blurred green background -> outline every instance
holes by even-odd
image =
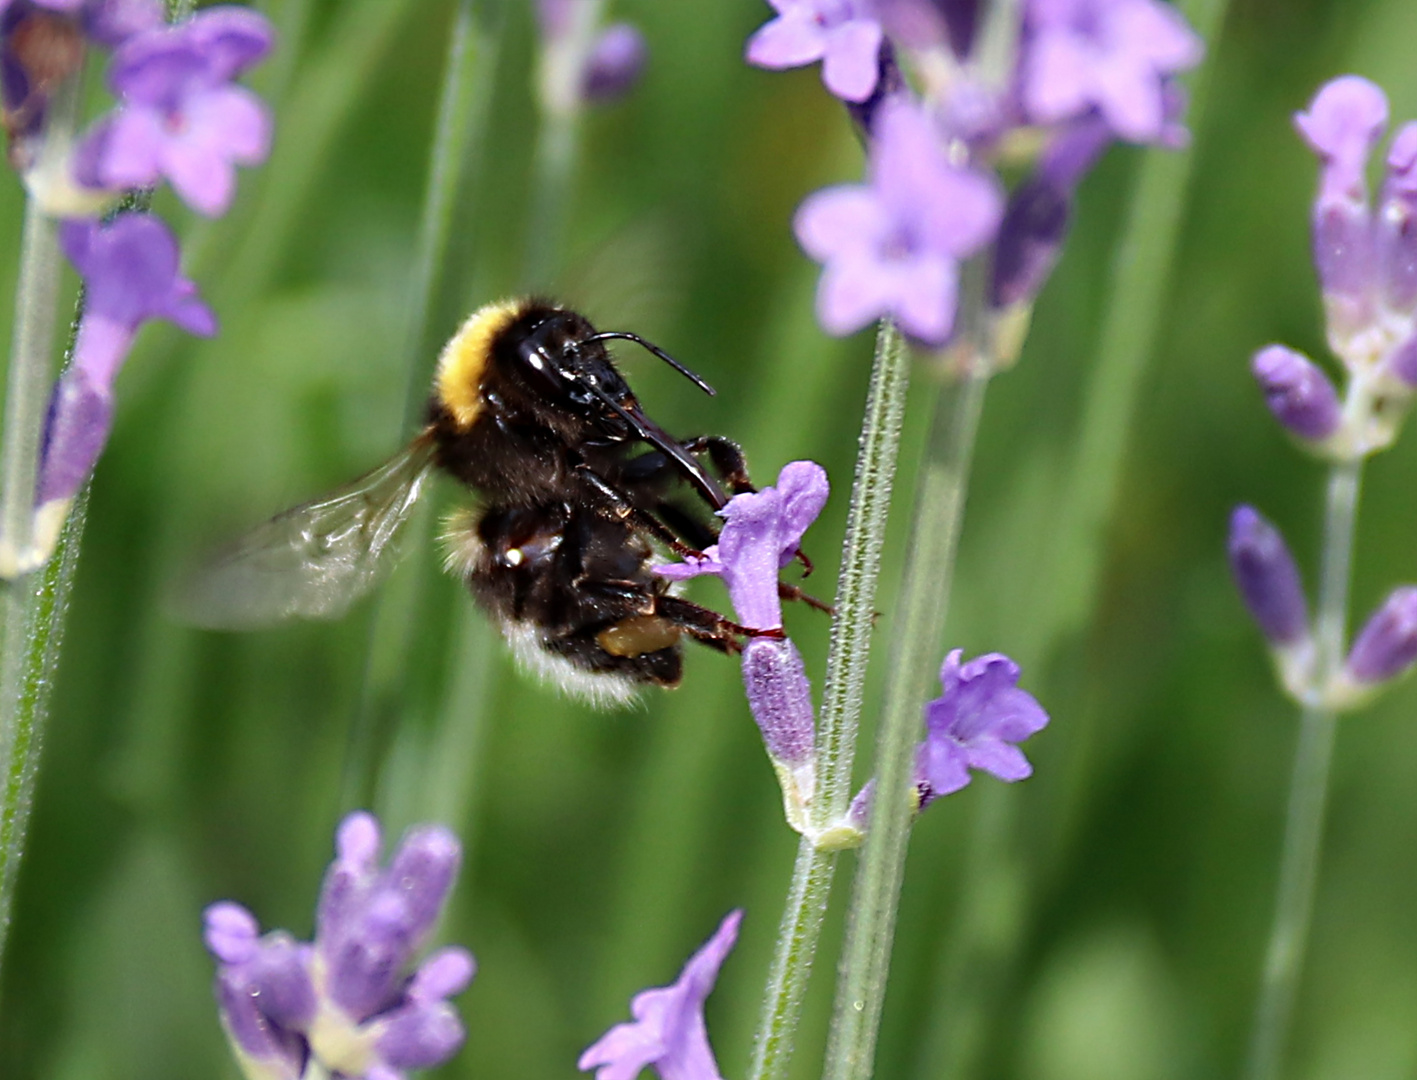
[[[340,812],[372,804],[394,831],[439,816],[462,834],[469,854],[442,937],[471,946],[481,971],[461,1003],[470,1038],[444,1077],[571,1077],[578,1052],[625,1013],[634,990],[667,982],[729,907],[747,908],[743,936],[709,1005],[709,1026],[726,1076],[743,1076],[795,843],[730,660],[694,651],[683,686],[623,712],[592,713],[519,676],[455,582],[440,575],[431,530],[460,493],[440,487],[408,559],[378,597],[339,622],[232,636],[184,629],[165,614],[175,573],[208,545],[376,465],[404,440],[406,387],[422,385],[438,344],[472,306],[522,288],[536,115],[531,3],[508,2],[496,49],[474,56],[491,94],[487,136],[460,189],[449,259],[423,340],[410,340],[409,284],[449,26],[450,0],[272,0],[281,49],[252,82],[274,106],[278,141],[268,166],[243,173],[237,208],[215,225],[192,220],[168,195],[156,207],[183,232],[188,266],[224,324],[210,343],[150,326],[121,378],[117,431],[98,468],[0,995],[0,1073],[6,1080],[234,1076],[210,1000],[211,966],[199,943],[200,908],[226,896],[304,937]],[[1417,7],[1408,0],[1234,0],[1208,61],[1175,262],[1166,273],[1156,347],[1127,357],[1126,380],[1094,363],[1120,274],[1115,247],[1143,153],[1114,148],[1083,188],[1075,230],[1018,367],[995,380],[985,409],[947,646],[1011,652],[1054,723],[1027,746],[1037,775],[1014,788],[983,779],[932,809],[915,828],[877,1071],[879,1076],[1131,1080],[1232,1076],[1239,1070],[1271,907],[1296,712],[1274,691],[1263,647],[1235,598],[1222,555],[1228,510],[1248,500],[1282,526],[1313,580],[1322,471],[1286,445],[1246,371],[1252,350],[1274,340],[1323,354],[1306,225],[1315,167],[1288,120],[1324,79],[1353,70],[1384,85],[1398,120],[1417,115]],[[795,249],[789,217],[809,190],[860,175],[860,149],[814,69],[772,74],[742,65],[742,42],[771,12],[760,0],[612,0],[611,14],[640,24],[651,48],[645,80],[627,101],[589,114],[557,287],[602,324],[642,331],[720,389],[711,401],[650,360],[627,351],[623,364],[650,412],[671,432],[716,431],[742,441],[761,483],[800,456],[826,464],[838,492],[808,539],[824,594],[833,581],[871,348],[870,335],[831,341],[811,315],[816,269]],[[1290,1076],[1376,1080],[1417,1074],[1417,686],[1406,685],[1342,727],[1310,960],[1300,998]],[[1417,580],[1417,436],[1369,468],[1353,590],[1360,619],[1397,583]],[[853,855],[844,855],[793,1075],[817,1074]],[[930,375],[917,378],[880,607],[889,619]],[[804,608],[787,617],[820,686],[827,622]],[[13,180],[0,186],[0,250],[17,251],[22,195]],[[1112,509],[1095,526],[1068,512],[1075,497]],[[1102,463],[1076,450],[1085,434],[1118,449]],[[0,261],[0,296],[13,294],[14,259]],[[723,603],[711,581],[694,595]]]

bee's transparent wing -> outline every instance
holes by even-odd
[[[382,466],[326,496],[283,512],[247,535],[187,579],[176,601],[178,615],[191,624],[211,629],[251,629],[295,616],[326,619],[338,617],[384,578],[396,560],[399,535],[421,493],[433,463],[433,442],[425,434]]]

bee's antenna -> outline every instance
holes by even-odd
[[[586,342],[618,339],[634,342],[665,362],[689,379],[710,396],[714,396],[716,392],[710,384],[697,374],[654,344],[635,334],[627,332],[599,332],[581,341]]]

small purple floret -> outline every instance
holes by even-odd
[[[596,1080],[633,1080],[644,1068],[653,1068],[662,1080],[722,1080],[708,1039],[703,1013],[704,1004],[715,983],[719,969],[736,942],[742,911],[734,910],[723,921],[716,932],[686,964],[677,980],[671,986],[643,991],[631,1000],[633,1022],[616,1025],[583,1053],[576,1066],[583,1071],[596,1070]]]
[[[180,25],[130,36],[115,53],[109,72],[109,84],[123,104],[94,128],[80,151],[86,183],[117,190],[152,184],[165,176],[188,205],[208,216],[219,216],[228,208],[235,192],[235,165],[259,165],[270,151],[270,118],[258,97],[230,81],[269,52],[274,36],[269,23],[261,14],[244,7],[218,6],[204,10]]]
[[[107,439],[112,424],[114,383],[140,326],[149,319],[163,318],[194,334],[209,336],[217,330],[214,316],[198,296],[195,285],[179,273],[177,240],[161,221],[147,214],[124,214],[105,227],[91,221],[68,221],[61,227],[60,245],[85,282],[86,303],[75,346],[74,360],[53,391],[42,449],[36,505],[71,498],[86,480]]]
[[[994,237],[1004,208],[998,180],[982,171],[957,167],[950,162],[932,119],[920,108],[902,101],[891,101],[878,110],[871,157],[869,186],[843,185],[813,193],[798,210],[793,227],[805,252],[825,265],[817,296],[818,319],[829,334],[851,334],[880,316],[895,315],[906,334],[929,344],[943,344],[953,328],[960,262]]]
[[[436,918],[461,855],[456,839],[439,825],[410,829],[386,869],[378,867],[379,828],[371,815],[360,813],[345,818],[337,837],[337,857],[327,873],[319,907],[315,945],[296,942],[281,931],[261,936],[255,918],[241,906],[226,901],[207,908],[205,941],[218,962],[217,995],[224,1025],[248,1075],[292,1080],[302,1075],[306,1058],[314,1056],[330,1075],[395,1080],[407,1069],[434,1067],[449,1059],[465,1039],[461,1020],[446,999],[466,988],[476,970],[472,956],[456,946],[434,952],[409,978],[411,958]]]
[[[869,98],[876,87],[883,33],[866,0],[768,0],[779,16],[759,29],[747,42],[745,58],[752,65],[774,69],[797,67],[821,60],[823,82],[834,95],[849,102],[861,102]]]
[[[1029,0],[1025,12],[1025,44],[1021,60],[1022,98],[1032,120],[1046,125],[1080,117],[1095,109],[1118,136],[1136,142],[1159,142],[1167,132],[1166,88],[1171,77],[1198,64],[1203,53],[1203,44],[1175,9],[1156,0]]]
[[[1354,682],[1365,684],[1376,684],[1386,682],[1406,672],[1417,660],[1417,587],[1407,586],[1396,589],[1370,618],[1355,640],[1346,662],[1347,673]]]
[[[799,652],[789,639],[754,638],[744,646],[741,660],[746,695],[770,756],[776,761],[792,766],[800,765],[810,760],[814,754],[815,726],[811,689]]]
[[[916,777],[922,808],[935,799],[962,789],[971,781],[970,769],[982,769],[1005,781],[1018,781],[1031,775],[1032,767],[1016,745],[1046,727],[1049,717],[1032,695],[1016,686],[1020,670],[1009,657],[993,652],[962,663],[962,649],[950,651],[941,668],[942,695],[924,706],[928,737],[917,750]]]
[[[1270,644],[1277,646],[1293,646],[1306,639],[1309,633],[1307,602],[1297,566],[1278,530],[1251,507],[1243,505],[1236,508],[1231,517],[1228,545],[1228,554],[1232,572],[1245,605]]]
[[[628,23],[616,23],[606,28],[596,40],[587,59],[582,79],[582,96],[588,101],[598,103],[610,102],[626,95],[639,80],[646,63],[648,52],[644,37],[638,28]]]
[[[781,605],[778,593],[778,572],[795,557],[802,535],[819,514],[830,492],[825,470],[811,461],[791,462],[780,471],[777,486],[734,496],[719,514],[726,519],[717,544],[704,551],[704,559],[655,567],[658,574],[678,581],[708,573],[724,577],[738,621],[754,630],[773,630],[782,627]]]
[[[1277,343],[1257,352],[1252,362],[1252,371],[1264,394],[1269,408],[1279,422],[1301,438],[1314,441],[1325,440],[1337,430],[1342,420],[1342,410],[1336,390],[1324,372],[1305,356]]]

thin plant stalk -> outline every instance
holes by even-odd
[[[899,448],[911,359],[893,322],[882,322],[878,335],[847,523],[818,734],[818,788],[810,810],[812,826],[820,831],[847,811],[855,746],[871,642],[876,586]],[[749,1080],[767,1080],[784,1076],[831,889],[835,857],[805,837],[799,847],[766,989]]]
[[[565,238],[584,109],[580,97],[579,80],[584,58],[589,51],[604,8],[603,0],[582,0],[566,6],[570,26],[553,40],[550,34],[543,50],[539,91],[542,110],[534,155],[529,224],[523,285],[532,289],[545,289],[551,284],[559,265]]]
[[[451,28],[423,202],[418,243],[411,270],[410,315],[405,331],[406,384],[402,435],[407,437],[419,422],[432,366],[424,354],[435,314],[435,292],[445,273],[456,198],[470,169],[476,168],[484,146],[491,111],[492,85],[499,50],[502,6],[499,0],[460,0]],[[380,595],[370,630],[365,685],[358,714],[350,732],[340,801],[346,809],[366,804],[378,732],[377,686],[406,676],[409,628],[421,624],[415,607],[425,598],[387,589]],[[424,508],[408,525],[407,547],[419,554],[420,566],[432,541],[431,516]]]
[[[44,730],[86,515],[87,490],[75,500],[54,553],[40,571],[11,584],[5,595],[6,640],[0,675],[0,795],[0,963],[3,955],[36,780]]]
[[[948,608],[975,438],[990,373],[986,348],[975,352],[957,383],[941,389],[918,483],[909,546],[902,580],[876,752],[877,791],[854,885],[823,1075],[828,1080],[861,1080],[870,1076],[884,996],[913,806],[910,785],[915,743],[919,740],[922,710],[940,654],[942,634]]]
[[[1291,1028],[1294,1002],[1302,972],[1317,882],[1337,713],[1322,700],[1322,691],[1344,662],[1349,583],[1362,463],[1354,460],[1333,466],[1327,485],[1320,595],[1316,624],[1316,658],[1314,682],[1301,713],[1299,738],[1287,807],[1278,890],[1245,1072],[1246,1080],[1277,1080]]]

